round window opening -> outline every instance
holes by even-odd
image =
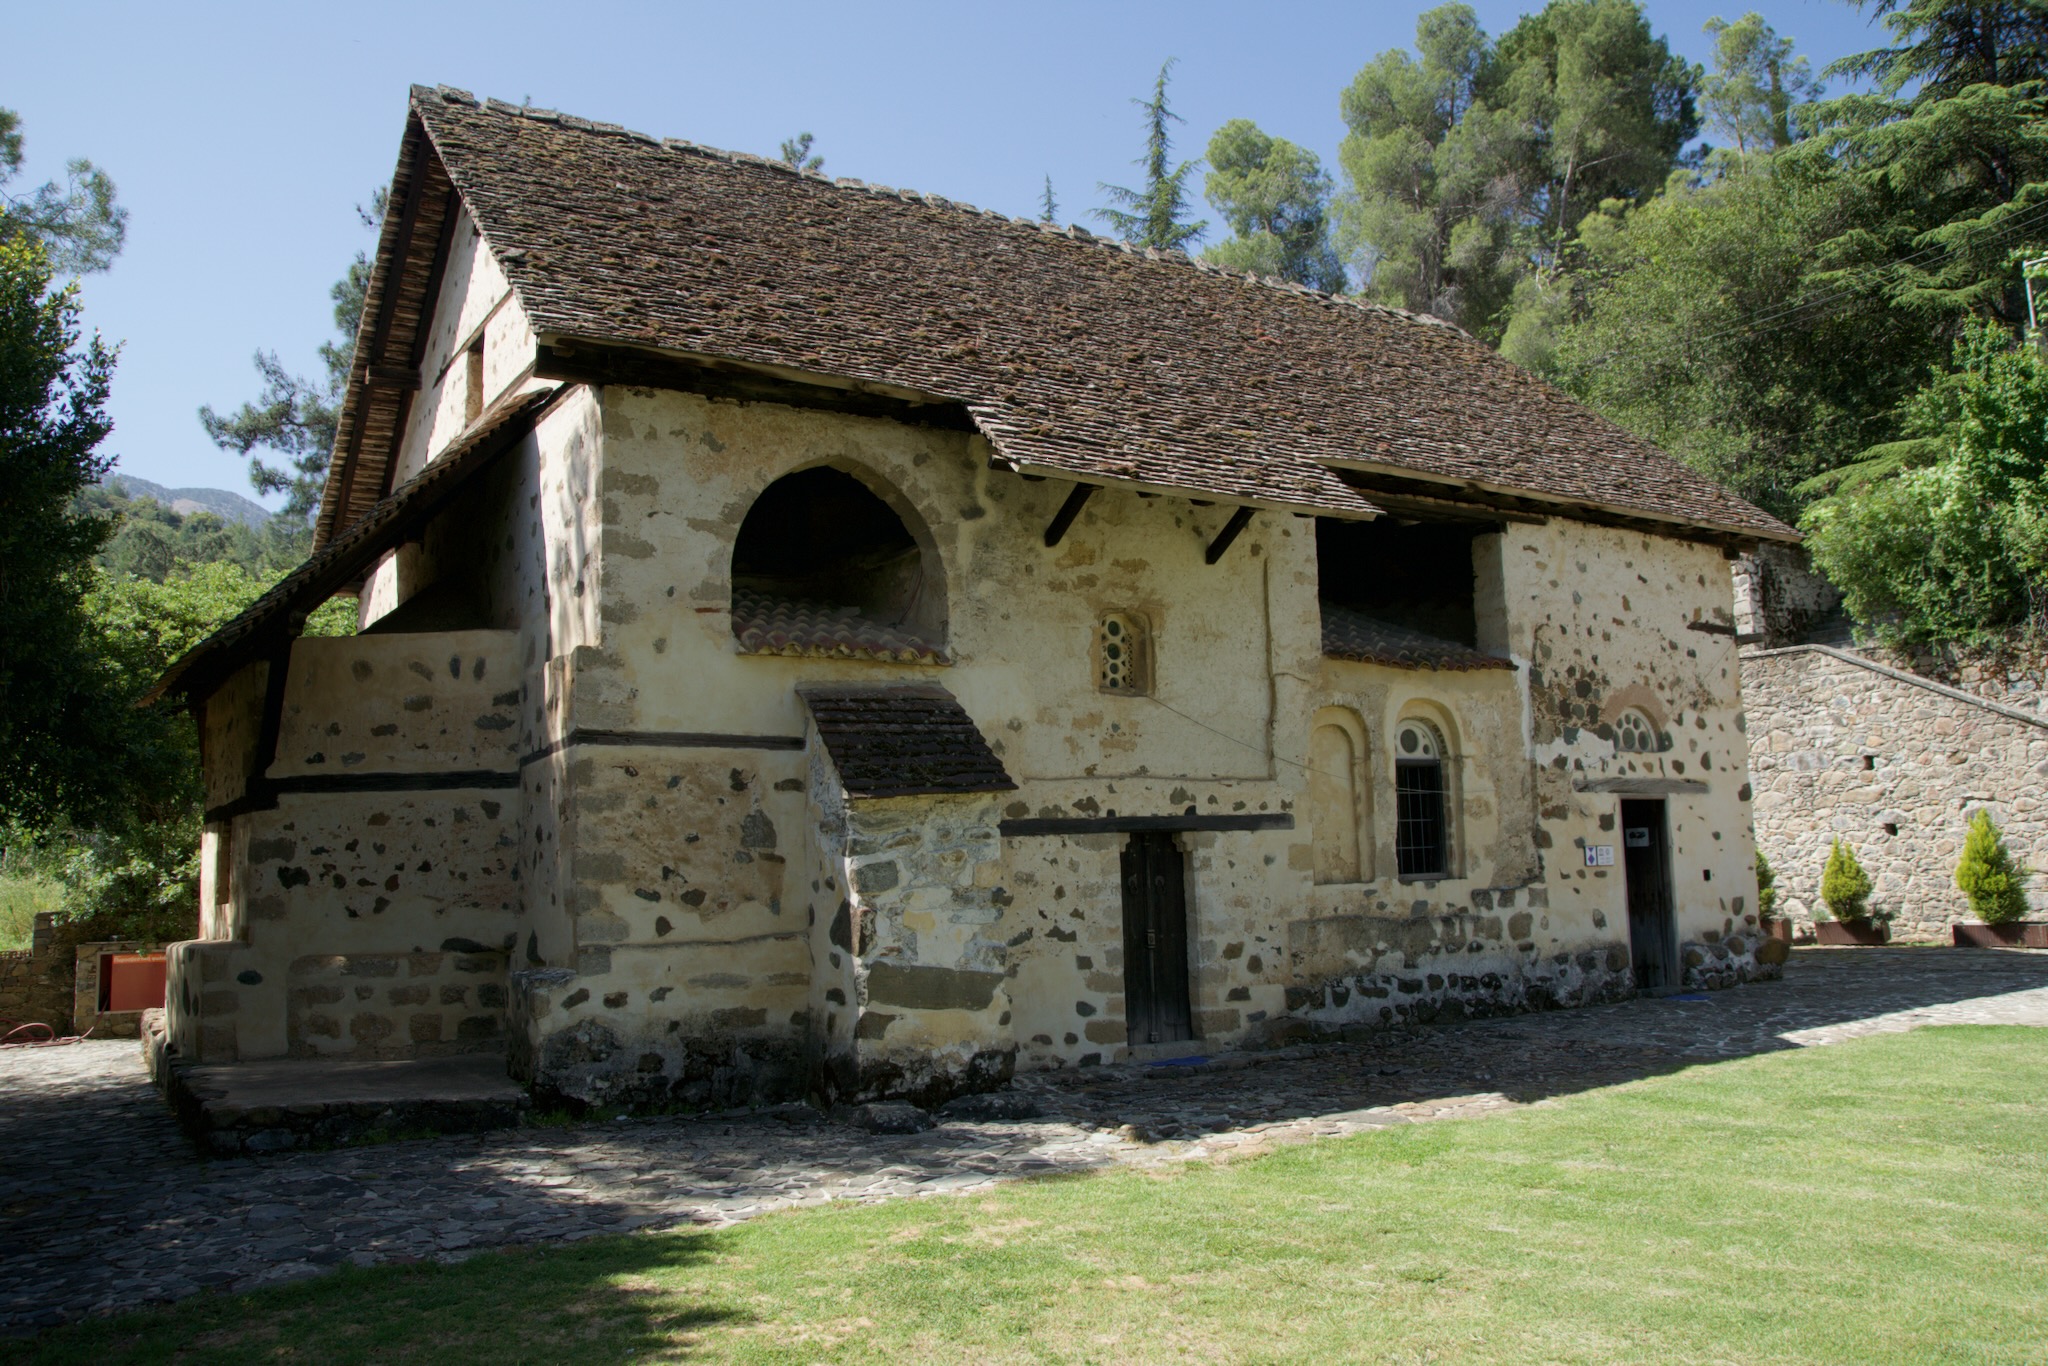
[[[1437,740],[1434,735],[1426,726],[1412,722],[1403,724],[1399,729],[1397,740],[1400,758],[1412,760],[1432,760],[1440,757]]]
[[[1138,617],[1123,613],[1111,613],[1102,618],[1097,641],[1098,689],[1108,693],[1142,694],[1150,690],[1147,630]]]
[[[1615,743],[1619,751],[1631,753],[1654,753],[1658,748],[1657,737],[1647,718],[1638,711],[1630,710],[1622,713],[1615,724]]]

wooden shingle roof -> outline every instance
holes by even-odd
[[[1017,787],[962,705],[944,688],[935,684],[866,686],[817,684],[797,688],[848,796],[859,798],[984,793],[1013,790]]]
[[[543,346],[588,343],[815,376],[963,406],[1003,464],[1027,473],[1184,491],[1198,497],[1352,517],[1374,516],[1373,479],[1512,495],[1571,516],[1573,508],[1734,539],[1797,539],[1790,528],[1505,360],[1463,331],[1434,319],[1302,288],[921,195],[798,171],[783,164],[437,88],[415,87],[403,177],[452,185],[509,278]],[[375,470],[344,475],[339,450],[329,494],[378,478]],[[397,280],[405,268],[380,255],[379,272]]]

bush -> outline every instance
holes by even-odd
[[[1986,924],[2001,924],[2024,919],[2029,908],[2024,886],[2032,872],[2014,859],[2000,832],[1987,811],[1980,809],[1973,818],[1955,874],[1956,885],[1965,892],[1973,913]]]
[[[1773,918],[1777,893],[1775,889],[1775,873],[1761,849],[1757,849],[1755,856],[1755,871],[1757,886],[1757,913],[1759,925]]]
[[[1833,843],[1822,878],[1821,897],[1832,917],[1845,921],[1866,920],[1871,918],[1868,902],[1874,886],[1849,845],[1837,838]]]

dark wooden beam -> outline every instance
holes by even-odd
[[[1025,818],[1007,819],[999,821],[999,833],[1004,837],[1064,836],[1149,832],[1246,832],[1294,829],[1294,817],[1287,813],[1248,813],[1244,814],[1141,816],[1108,816],[1076,818]]]
[[[1046,547],[1051,548],[1058,545],[1098,486],[1091,484],[1079,483],[1074,485],[1044,533],[1043,541]]]
[[[1205,562],[1211,566],[1218,562],[1251,521],[1257,510],[1249,505],[1239,505],[1205,552]]]
[[[368,387],[405,390],[419,390],[422,386],[422,378],[417,370],[398,366],[371,364],[366,377]]]
[[[892,420],[910,425],[969,432],[977,430],[964,404],[944,401],[923,402],[865,390],[791,379],[715,362],[656,355],[577,340],[572,344],[540,345],[533,369],[535,376],[598,385],[619,385],[690,392],[732,401],[768,403]]]
[[[735,749],[748,750],[801,751],[805,743],[802,736],[791,736],[681,732],[638,732],[577,728],[561,739],[552,741],[519,759],[522,767],[546,758],[563,750],[584,746]]]
[[[1395,512],[1394,502],[1406,500],[1416,512],[1441,509],[1439,515],[1453,515],[1535,523],[1560,518],[1719,548],[1731,559],[1754,547],[1766,538],[1730,531],[1720,531],[1570,503],[1539,500],[1481,488],[1472,483],[1454,484],[1424,479],[1337,468],[1332,470],[1348,486]]]

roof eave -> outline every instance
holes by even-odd
[[[1575,509],[1615,518],[1654,523],[1672,528],[1674,534],[1688,531],[1713,537],[1757,543],[1767,541],[1796,544],[1804,540],[1800,532],[1759,511],[1763,524],[1745,524],[1680,517],[1657,510],[1621,503],[1578,499],[1491,481],[1429,474],[1413,467],[1352,457],[1324,456],[1315,460],[1326,467],[1444,489],[1453,499],[1458,492],[1523,501],[1554,509],[1561,516],[1570,517]]]

